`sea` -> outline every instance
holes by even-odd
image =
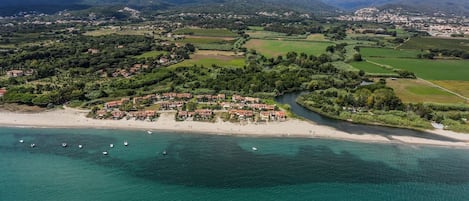
[[[260,201],[276,200],[293,201],[339,201],[394,201],[398,200],[419,201],[469,201],[469,150],[443,147],[422,146],[394,143],[386,144],[317,139],[231,136],[160,132],[148,133],[144,130],[127,131],[121,130],[87,129],[53,129],[0,127],[0,201],[7,201],[140,201],[151,200],[166,201],[217,201],[221,200]],[[102,155],[105,150],[109,155]],[[129,146],[123,145],[126,140]],[[62,143],[68,144],[63,148]],[[30,144],[36,145],[33,149]]]

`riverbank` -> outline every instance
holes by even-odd
[[[130,120],[100,120],[85,118],[88,111],[65,108],[66,109],[55,110],[38,113],[17,113],[4,111],[0,112],[0,125],[4,126],[29,127],[60,128],[87,128],[141,130],[164,131],[192,133],[202,133],[222,135],[235,135],[264,137],[295,137],[335,139],[376,143],[397,143],[420,144],[442,146],[461,147],[465,147],[469,148],[469,135],[460,134],[447,131],[439,130],[428,131],[434,134],[457,140],[457,142],[453,141],[448,141],[436,140],[411,136],[386,136],[368,133],[361,133],[357,134],[344,132],[328,126],[323,125],[319,125],[313,122],[291,119],[284,122],[252,123],[247,123],[243,124],[239,123],[224,122],[219,120],[215,123],[187,121],[181,122],[174,120],[174,113],[164,113],[154,122]]]

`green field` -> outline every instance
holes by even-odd
[[[360,53],[361,53],[363,57],[372,57],[393,58],[417,58],[417,55],[421,53],[420,50],[397,50],[389,48],[377,48],[365,47],[361,47],[360,49]]]
[[[190,43],[194,45],[199,49],[206,50],[231,50],[235,41],[234,38],[228,38],[208,37],[200,37],[194,38],[188,37],[184,39],[179,41],[179,42],[184,43]]]
[[[413,49],[417,50],[424,49],[422,50],[435,49],[455,49],[469,51],[469,40],[467,39],[458,39],[436,38],[426,37],[422,37],[420,38],[412,38],[401,46],[400,45],[400,49]]]
[[[90,36],[101,36],[114,34],[123,35],[139,35],[152,34],[152,31],[138,30],[126,30],[108,29],[98,29],[100,30],[89,31],[83,34],[83,35]]]
[[[140,59],[145,58],[149,58],[156,57],[161,54],[165,54],[168,52],[164,51],[149,51],[137,56],[135,56],[135,58]]]
[[[465,103],[463,99],[456,96],[439,88],[433,86],[421,80],[411,79],[401,79],[395,80],[387,79],[387,86],[393,88],[397,96],[401,98],[401,100],[405,102],[416,103],[441,103],[458,104]]]
[[[379,66],[368,62],[363,61],[361,62],[352,62],[351,65],[356,68],[364,71],[368,74],[397,74],[392,71]]]
[[[469,61],[461,60],[433,60],[415,59],[393,58],[366,58],[369,60],[377,63],[391,66],[398,69],[404,69],[415,73],[419,77],[430,80],[452,80],[469,81]]]
[[[252,38],[255,39],[267,39],[272,38],[270,39],[277,38],[283,38],[287,36],[286,34],[282,33],[268,31],[258,30],[249,30],[245,32]]]
[[[268,57],[275,57],[281,55],[285,55],[289,52],[305,53],[311,55],[319,55],[325,52],[326,47],[331,45],[334,43],[324,42],[298,41],[276,40],[268,40],[252,39],[245,44],[248,49],[254,49]]]
[[[198,52],[191,56],[191,59],[183,61],[183,62],[169,66],[172,67],[182,67],[180,66],[190,67],[195,65],[199,66],[210,67],[214,64],[225,67],[243,67],[245,64],[245,58],[241,56],[231,56],[225,52],[218,51],[221,54],[217,54],[217,51],[198,51]]]
[[[174,33],[176,34],[183,35],[205,36],[216,37],[237,37],[238,35],[226,29],[209,29],[189,28],[183,28],[185,29],[180,29],[175,31]]]

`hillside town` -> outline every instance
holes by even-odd
[[[466,17],[450,16],[436,13],[432,16],[427,15],[420,13],[407,12],[402,9],[387,9],[381,10],[374,7],[367,8],[363,8],[355,11],[353,15],[343,15],[336,18],[338,20],[345,21],[364,22],[387,23],[392,24],[399,28],[413,29],[428,32],[431,36],[450,37],[456,34],[460,34],[465,35],[469,34],[469,21]]]

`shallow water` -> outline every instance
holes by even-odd
[[[342,141],[314,139],[258,138],[153,132],[150,136],[144,131],[129,131],[78,129],[50,129],[0,128],[0,201],[17,200],[362,200],[465,200],[469,200],[469,150],[394,144],[372,144]],[[66,142],[69,147],[61,148],[61,142]],[[126,148],[122,143],[126,140],[130,143]],[[37,148],[29,148],[31,143],[37,144]],[[109,156],[102,155],[102,151],[109,151]],[[110,143],[116,144],[114,148],[109,148]],[[84,145],[83,149],[78,149],[78,144]],[[18,143],[19,139],[25,139],[24,143]],[[259,151],[253,151],[251,147],[257,147]],[[166,150],[167,156],[161,153]]]

